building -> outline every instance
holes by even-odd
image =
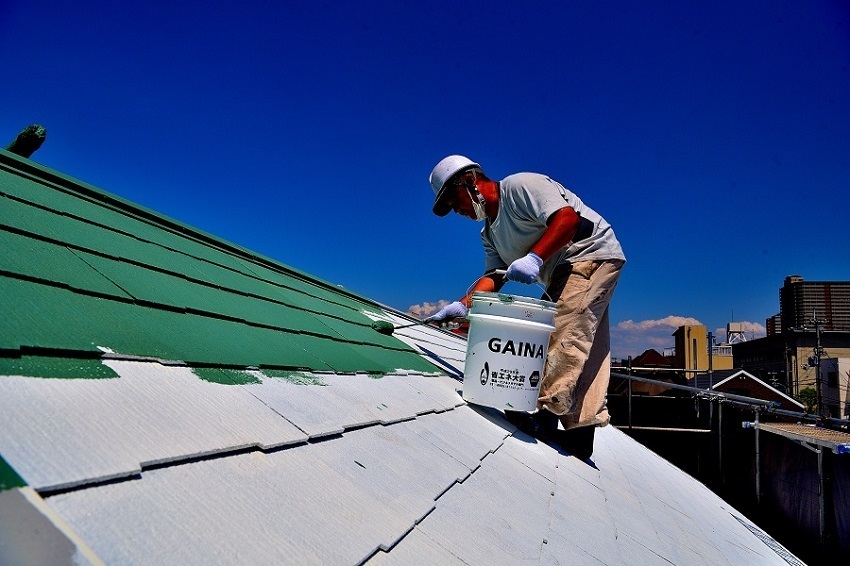
[[[693,371],[686,371],[686,378],[692,378],[694,373],[712,370],[731,369],[733,365],[732,352],[728,336],[737,333],[735,323],[728,323],[727,328],[727,342],[722,344],[715,344],[712,336],[711,359],[709,360],[708,333],[705,325],[691,325],[681,326],[673,333],[675,345],[675,352],[673,358],[674,367]]]
[[[673,334],[675,346],[674,365],[679,368],[697,371],[706,371],[708,368],[708,344],[706,327],[703,325],[688,325],[684,326],[680,326]]]
[[[800,275],[792,275],[785,278],[784,284],[780,291],[780,306],[781,332],[806,327],[812,327],[818,319],[825,330],[850,331],[850,282],[828,281],[805,281]]]
[[[780,383],[792,396],[798,396],[801,390],[810,387],[818,391],[823,403],[823,414],[838,418],[846,418],[848,390],[847,378],[840,362],[829,362],[850,357],[850,282],[829,281],[825,282],[805,281],[800,275],[785,277],[784,286],[779,291],[780,313],[766,320],[768,331],[765,338],[733,345],[734,367],[745,369],[768,383]]]
[[[804,412],[806,408],[803,404],[787,395],[782,389],[764,381],[744,370],[738,369],[717,371],[713,376],[712,389],[721,392],[750,397],[775,402],[783,410],[799,412]],[[706,388],[700,382],[697,387]],[[702,376],[701,380],[706,379]]]
[[[767,336],[772,336],[776,334],[780,334],[782,326],[781,321],[781,315],[777,313],[765,321],[766,333]]]

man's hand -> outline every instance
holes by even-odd
[[[526,284],[531,284],[536,280],[539,274],[543,261],[537,254],[530,252],[525,256],[514,261],[508,268],[506,275],[507,279]]]
[[[467,308],[461,301],[456,301],[445,306],[436,313],[425,320],[431,321],[439,321],[467,316]]]

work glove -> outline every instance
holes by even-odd
[[[463,303],[456,301],[445,306],[436,313],[425,320],[430,321],[439,321],[467,316],[467,308]]]
[[[510,280],[526,284],[531,284],[536,280],[539,274],[543,261],[537,254],[530,252],[525,256],[516,260],[509,266],[505,277]]]

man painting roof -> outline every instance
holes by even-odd
[[[506,416],[522,430],[542,440],[553,439],[559,419],[566,431],[576,430],[573,436],[584,439],[574,448],[580,457],[590,457],[594,427],[607,425],[610,419],[607,408],[607,390],[610,373],[610,353],[608,307],[626,257],[610,225],[573,193],[549,177],[534,173],[516,173],[496,182],[489,179],[478,164],[461,155],[449,155],[433,168],[429,180],[435,194],[434,213],[443,217],[451,211],[484,223],[481,235],[485,256],[485,271],[463,298],[446,306],[431,318],[439,320],[466,315],[473,292],[497,292],[507,280],[528,284],[540,281],[547,287],[545,297],[557,302],[555,329],[550,338],[544,375],[538,401],[538,411],[532,414],[506,411]],[[504,278],[496,272],[507,269]]]

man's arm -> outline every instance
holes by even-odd
[[[546,230],[542,236],[538,241],[529,251],[535,254],[545,261],[556,252],[571,242],[575,236],[580,223],[580,217],[572,207],[564,207],[554,213],[549,217]]]
[[[497,292],[504,284],[505,280],[503,275],[499,273],[486,273],[475,282],[463,298],[445,306],[436,313],[427,319],[435,322],[459,317],[464,317],[471,306],[471,300],[472,294],[478,291],[485,292]]]
[[[473,293],[478,292],[497,292],[501,289],[505,282],[504,276],[499,274],[489,273],[479,278],[462,299],[460,302],[464,304],[467,308],[471,307],[471,298]]]
[[[581,219],[572,207],[564,207],[552,214],[547,221],[547,228],[541,237],[532,247],[526,255],[516,260],[508,267],[507,278],[521,283],[530,284],[536,281],[543,263],[560,249],[569,244],[575,236],[580,225]]]

